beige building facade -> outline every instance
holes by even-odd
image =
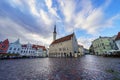
[[[61,38],[57,39],[55,39],[56,37],[56,29],[55,31],[56,27],[57,26],[55,26],[53,34],[53,42],[50,44],[49,49],[49,57],[73,57],[77,55],[78,51],[78,45],[76,37],[74,33],[71,34]]]

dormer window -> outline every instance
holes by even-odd
[[[12,50],[12,48],[11,46],[9,50]]]
[[[16,50],[16,48],[13,49]]]

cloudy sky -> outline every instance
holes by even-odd
[[[29,42],[35,44],[39,44],[47,46],[52,42],[53,36],[52,37],[54,25],[56,24],[57,28],[57,38],[70,34],[74,32],[75,32],[79,44],[80,44],[87,48],[90,46],[92,40],[99,37],[100,36],[112,36],[117,34],[120,30],[120,0],[0,0],[0,41],[4,40],[4,39],[8,38],[10,42],[13,42],[19,38],[22,44],[27,43]]]

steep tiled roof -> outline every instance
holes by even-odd
[[[119,32],[115,40],[120,40],[120,32]]]
[[[69,40],[71,40],[71,39],[74,35],[74,33],[70,34],[70,35],[57,39],[51,43],[51,45],[54,44],[62,42]]]
[[[45,52],[46,50],[45,46],[35,45],[33,45],[32,48],[35,48],[37,50],[40,48],[42,48]]]
[[[5,40],[1,43],[5,44],[9,44],[9,43],[8,39]]]
[[[45,46],[38,45],[32,44],[32,48],[36,49],[37,50],[40,48],[42,48],[45,52],[46,50]],[[27,44],[25,44],[23,45],[21,46],[27,48]]]
[[[36,49],[37,50],[40,48],[42,48],[45,52],[46,50],[45,46],[38,45],[32,44],[32,48]],[[23,45],[21,46],[27,48],[27,44],[25,44]]]

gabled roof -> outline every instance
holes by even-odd
[[[10,44],[20,44],[20,40],[18,39],[14,42]]]
[[[115,40],[120,40],[120,32],[118,32],[118,34]]]
[[[3,41],[3,44],[9,44],[9,43],[8,39],[7,39]]]
[[[2,42],[1,40],[0,45],[0,46],[7,45],[5,46],[9,45],[9,40],[7,39]]]
[[[34,45],[31,47],[37,50],[40,48],[42,48],[45,52],[46,50],[45,46],[35,45]]]
[[[66,41],[71,40],[71,39],[74,35],[74,33],[71,34],[61,38],[57,39],[51,43],[51,45],[54,44]]]
[[[32,44],[32,46],[31,47],[37,50],[40,48],[42,48],[45,52],[46,50],[45,46],[38,45]],[[27,44],[25,44],[23,45],[21,46],[27,48]]]

